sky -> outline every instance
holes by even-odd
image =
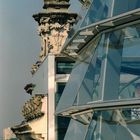
[[[22,107],[27,100],[31,97],[23,90],[25,85],[31,82],[32,77],[30,72],[32,64],[34,64],[38,59],[40,48],[40,40],[37,34],[37,24],[32,17],[32,15],[41,11],[43,4],[43,0],[0,0],[0,140],[1,140],[3,127],[4,128],[10,127],[20,123],[23,119],[21,112]],[[71,8],[74,13],[77,8],[78,10],[78,0],[72,0],[75,4],[76,8]]]
[[[43,0],[0,0],[0,140],[2,136],[2,129],[9,126],[13,126],[20,123],[23,119],[21,113],[22,106],[23,106],[25,101],[31,97],[24,91],[24,86],[30,82],[32,77],[30,71],[31,65],[37,61],[38,56],[40,49],[40,42],[39,38],[37,34],[37,24],[32,17],[32,15],[39,12],[42,8],[42,4]]]

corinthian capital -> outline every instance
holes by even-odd
[[[45,33],[49,32],[50,27],[49,29],[50,26],[49,23],[43,23],[45,24],[41,24],[39,25],[37,30],[39,35],[41,36],[42,35],[47,34]]]

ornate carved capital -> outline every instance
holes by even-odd
[[[39,27],[38,30],[40,36],[41,42],[41,51],[39,56],[41,63],[44,60],[48,53],[58,54],[60,51],[68,35],[68,33],[70,30],[74,21],[70,20],[68,20],[65,24],[61,24],[58,22],[54,23],[50,23],[49,25],[48,20],[47,21],[46,19],[47,23],[44,23],[45,20],[44,20]]]

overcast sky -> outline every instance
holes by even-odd
[[[19,123],[22,119],[21,114],[21,109],[24,103],[29,97],[30,96],[26,94],[24,90],[24,86],[29,83],[31,78],[30,69],[31,65],[36,62],[39,53],[40,47],[39,37],[38,37],[36,29],[37,28],[37,24],[32,17],[33,13],[38,13],[42,8],[42,4],[43,0],[0,0],[0,133],[1,131],[0,137],[2,137],[2,129],[6,127],[15,125],[15,123]]]
[[[21,110],[24,103],[30,96],[25,93],[24,88],[26,84],[30,83],[31,79],[30,69],[32,64],[36,62],[37,60],[40,49],[40,42],[39,38],[37,34],[37,24],[32,17],[32,15],[41,11],[43,4],[43,0],[0,0],[0,139],[2,136],[2,129],[9,126],[13,126],[20,123],[23,119],[21,114]],[[77,6],[72,10],[78,9],[78,0],[72,0]]]

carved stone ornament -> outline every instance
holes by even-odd
[[[40,37],[41,41],[41,51],[39,57],[41,62],[43,61],[48,53],[58,54],[60,51],[68,35],[68,33],[71,27],[71,22],[70,24],[67,20],[67,23],[63,24],[57,23],[59,22],[53,23],[47,23],[48,20],[45,20],[42,22],[41,23],[38,28],[38,33]],[[47,22],[45,23],[44,23],[45,21]]]
[[[44,112],[42,112],[42,98],[45,97],[41,95],[37,95],[33,97],[31,98],[33,99],[31,99],[25,103],[24,107],[23,105],[22,113],[26,121],[29,121],[42,116],[43,114],[44,116]]]
[[[68,34],[76,20],[78,14],[69,12],[68,9],[70,5],[69,0],[44,0],[43,12],[33,15],[33,17],[38,23],[38,27],[37,32],[38,30],[38,35],[40,36],[41,46],[39,57],[39,62],[43,63],[43,62],[48,54],[49,53],[56,55],[60,54],[60,52],[65,41],[68,36]],[[40,65],[34,64],[32,67],[31,73],[34,74],[37,70]]]
[[[24,88],[24,89],[28,94],[32,95],[32,93],[36,85],[35,85],[31,83],[27,84]]]

